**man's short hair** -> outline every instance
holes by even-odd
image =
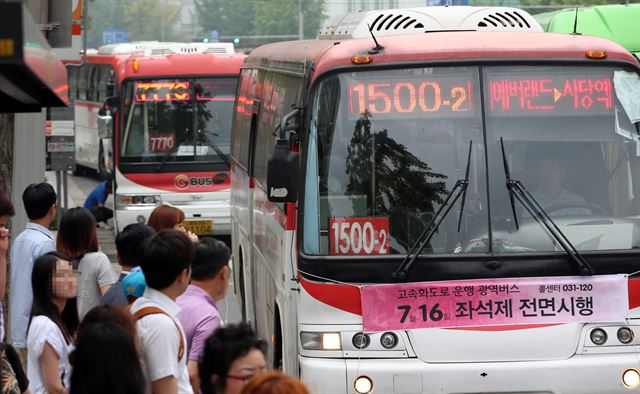
[[[143,246],[144,250],[140,264],[146,280],[147,286],[157,290],[161,290],[168,287],[175,282],[183,270],[190,267],[193,256],[193,243],[184,232],[177,230],[164,230],[155,234],[146,240]]]
[[[196,280],[206,280],[215,277],[224,266],[228,265],[231,253],[225,243],[214,238],[203,238],[197,244],[194,251],[194,257],[192,263],[192,278]]]
[[[45,182],[40,183],[27,186],[23,193],[22,198],[27,215],[30,220],[37,220],[42,218],[47,215],[52,206],[56,203],[57,198],[56,193],[51,185]]]
[[[143,251],[142,246],[145,240],[152,236],[155,232],[152,227],[145,224],[135,223],[128,225],[120,232],[116,235],[115,241],[117,252],[121,263],[126,266],[134,266],[138,265]]]

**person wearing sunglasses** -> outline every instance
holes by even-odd
[[[218,328],[207,340],[199,364],[200,387],[203,394],[240,394],[249,381],[256,376],[266,372],[267,366],[265,357],[267,346],[265,341],[258,338],[254,330],[246,322]]]

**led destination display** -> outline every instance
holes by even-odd
[[[575,114],[607,114],[612,112],[614,99],[613,95],[612,80],[610,76],[593,76],[570,74],[520,75],[506,75],[502,73],[495,76],[490,76],[488,82],[488,108],[493,116],[513,116],[550,115],[563,116]]]

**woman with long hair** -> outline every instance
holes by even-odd
[[[67,210],[61,218],[56,243],[58,251],[77,262],[78,274],[78,312],[81,320],[90,309],[100,304],[102,297],[117,280],[117,276],[113,269],[107,256],[99,251],[96,230],[95,218],[88,209],[80,207]]]
[[[266,362],[265,357],[267,346],[265,341],[258,338],[252,327],[246,323],[238,323],[218,328],[206,341],[202,356],[198,365],[199,371],[201,390],[203,394],[240,394],[245,385],[256,376],[266,372]]]
[[[71,369],[69,363],[68,356],[79,321],[76,306],[77,276],[70,262],[56,253],[48,253],[36,259],[32,273],[33,302],[27,337],[28,361],[27,371],[32,393],[67,394]]]
[[[145,394],[145,382],[138,353],[131,333],[126,331],[123,326],[114,322],[101,322],[87,325],[83,330],[79,332],[75,349],[71,356],[71,362],[73,367],[70,394]]]
[[[185,215],[183,211],[172,206],[166,205],[158,205],[152,212],[149,217],[147,224],[153,228],[157,232],[168,229],[173,229],[185,232],[191,241],[196,242],[198,241],[198,237],[184,227]]]

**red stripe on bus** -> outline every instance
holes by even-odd
[[[295,230],[296,228],[297,208],[295,203],[287,203],[286,206],[286,227],[285,225],[286,230]]]
[[[74,24],[76,23],[72,24],[72,35],[78,36],[82,34],[81,33],[82,29],[81,24]]]
[[[629,279],[628,282],[629,306],[629,309],[633,309],[640,306],[640,278],[635,279]]]
[[[314,298],[321,302],[341,310],[358,315],[362,315],[362,308],[359,288],[354,286],[336,284],[318,283],[305,280],[302,276],[299,275],[300,283],[305,290]]]

